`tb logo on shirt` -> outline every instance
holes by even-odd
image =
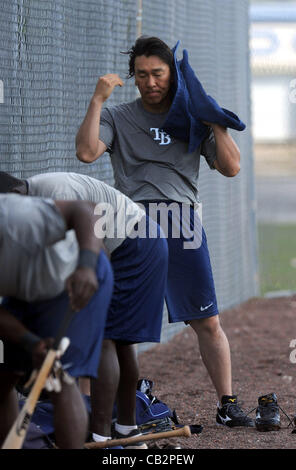
[[[170,135],[166,133],[162,130],[158,128],[150,128],[150,131],[154,132],[155,134],[154,140],[156,141],[160,141],[159,144],[160,145],[167,145],[171,143],[171,139]]]

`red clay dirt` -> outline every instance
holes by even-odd
[[[167,448],[178,445],[183,449],[296,449],[296,434],[290,433],[293,429],[285,415],[281,412],[281,431],[260,432],[252,428],[239,428],[231,429],[217,426],[215,422],[217,397],[201,359],[195,334],[190,327],[187,327],[167,344],[160,344],[139,355],[140,371],[141,378],[148,378],[154,382],[153,394],[164,402],[172,409],[176,410],[180,423],[185,424],[199,424],[203,426],[203,431],[188,438],[176,438],[169,440],[150,441],[149,448]],[[296,410],[296,363],[290,361],[296,361],[296,346],[290,346],[292,340],[296,339],[296,296],[272,299],[262,298],[254,298],[236,307],[221,313],[221,323],[230,343],[232,358],[233,384],[233,393],[237,394],[244,410],[249,411],[257,406],[259,396],[274,391],[277,395],[279,404],[293,421]],[[255,410],[249,415],[255,418]]]

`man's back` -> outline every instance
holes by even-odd
[[[131,232],[135,224],[142,219],[145,214],[138,206],[118,191],[105,183],[89,176],[71,172],[59,172],[55,173],[46,173],[33,176],[28,179],[28,194],[32,196],[50,197],[54,199],[65,200],[88,200],[98,205],[96,213],[103,216],[104,220],[106,237],[104,241],[107,249],[111,253],[118,247]]]
[[[0,249],[0,262],[4,273],[0,278],[0,296],[11,296],[28,301],[42,300],[54,297],[64,290],[65,281],[74,270],[77,264],[78,250],[76,238],[73,231],[66,232],[65,222],[52,200],[27,197],[14,194],[0,195],[0,236],[1,240]]]

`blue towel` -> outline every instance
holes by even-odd
[[[189,153],[195,151],[209,133],[209,128],[202,121],[214,123],[240,131],[244,130],[246,126],[237,115],[227,109],[221,108],[215,100],[211,96],[207,95],[200,82],[196,76],[188,61],[188,53],[186,49],[183,50],[183,60],[177,61],[176,54],[180,42],[179,40],[173,49],[175,68],[175,90],[173,101],[163,126],[163,130],[178,139],[189,143],[188,148]]]

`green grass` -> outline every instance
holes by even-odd
[[[260,287],[262,296],[268,291],[287,290],[291,290],[296,291],[296,225],[281,225],[259,224],[258,227],[259,256]],[[290,266],[293,259],[295,267]]]

